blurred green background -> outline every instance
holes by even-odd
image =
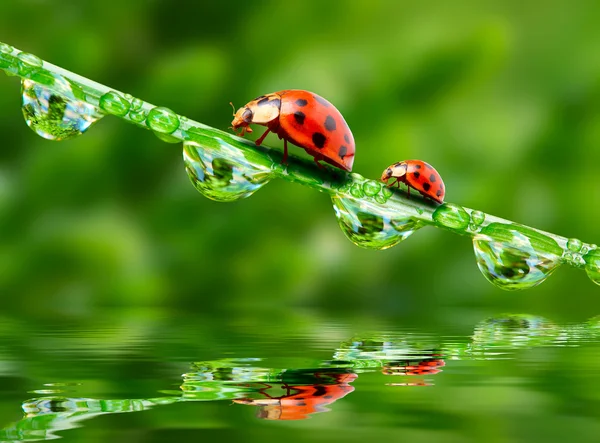
[[[390,163],[417,157],[434,165],[446,182],[447,200],[554,233],[598,244],[600,210],[600,4],[596,1],[412,2],[399,0],[182,2],[162,0],[94,1],[3,0],[0,18],[0,40],[79,74],[225,131],[231,122],[230,100],[238,107],[259,95],[283,89],[307,89],[328,98],[343,113],[355,136],[357,149],[354,171],[375,179]],[[33,328],[42,336],[58,328],[78,330],[101,324],[116,330],[143,323],[141,338],[152,342],[183,320],[195,324],[194,333],[178,353],[165,345],[151,350],[186,357],[215,339],[250,347],[239,330],[275,330],[283,337],[328,321],[344,322],[349,332],[401,325],[468,335],[483,318],[508,310],[542,315],[559,322],[581,321],[600,313],[599,292],[582,271],[564,266],[539,287],[523,292],[505,292],[489,284],[478,271],[469,239],[431,228],[422,229],[404,243],[383,252],[360,249],[347,240],[338,228],[328,196],[291,183],[275,180],[251,198],[234,203],[215,203],[200,196],[190,183],[183,166],[180,146],[163,143],[151,133],[107,116],[79,138],[61,142],[46,141],[27,128],[20,111],[19,84],[15,78],[0,77],[0,289],[3,315],[17,326],[4,328],[5,347],[26,360],[36,361],[27,331]],[[282,143],[270,134],[264,144],[280,148]],[[48,374],[66,369],[58,364]]]

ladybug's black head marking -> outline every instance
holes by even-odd
[[[252,123],[253,115],[253,113],[250,109],[246,108],[242,115],[242,119],[247,123],[249,124]]]
[[[383,173],[381,177],[381,179],[384,183],[388,183],[387,182],[392,175],[393,172],[391,167],[388,167]]]

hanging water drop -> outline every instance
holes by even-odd
[[[190,130],[190,140],[184,142],[183,155],[187,173],[197,190],[207,197],[215,201],[228,202],[248,197],[267,183],[273,177],[273,172],[270,167],[260,162],[260,158],[250,152],[243,151],[227,143],[219,138],[208,137]]]
[[[488,281],[505,290],[517,290],[531,288],[541,283],[559,266],[562,250],[555,240],[540,233],[530,228],[514,224],[491,223],[472,239],[478,267]]]
[[[61,76],[39,73],[32,77],[44,78],[44,85],[26,78],[22,82],[22,109],[25,120],[28,126],[39,135],[50,140],[64,140],[81,134],[103,116],[95,107],[77,99],[70,83]]]
[[[468,227],[470,219],[469,215],[463,207],[450,203],[444,203],[435,210],[432,216],[435,223],[440,226],[454,230],[458,230],[463,231]]]
[[[336,216],[341,229],[348,239],[358,246],[375,249],[387,249],[406,239],[424,225],[422,223],[405,214],[395,211],[376,202],[371,202],[360,198],[333,196],[332,199]]]

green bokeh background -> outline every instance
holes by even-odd
[[[433,164],[446,181],[447,200],[568,237],[598,244],[600,209],[600,3],[592,1],[416,2],[387,0],[210,2],[142,1],[3,1],[0,17],[0,40],[69,70],[224,131],[231,122],[230,100],[239,107],[256,96],[283,89],[308,89],[328,98],[343,113],[355,136],[357,148],[354,171],[373,179],[396,160],[418,158]],[[478,271],[469,239],[431,228],[422,229],[404,243],[385,251],[364,250],[350,243],[338,228],[329,197],[295,184],[275,180],[247,200],[225,204],[207,200],[195,191],[184,170],[180,145],[165,144],[149,132],[107,116],[78,139],[54,143],[38,137],[22,121],[18,80],[5,77],[0,78],[0,288],[3,315],[20,326],[4,330],[9,349],[35,361],[27,330],[35,328],[43,334],[56,328],[93,328],[96,324],[143,325],[142,339],[154,340],[183,318],[197,325],[180,352],[151,347],[158,357],[193,353],[194,345],[218,338],[248,348],[240,329],[273,329],[283,336],[311,329],[315,322],[341,321],[353,332],[398,324],[467,335],[480,320],[506,310],[542,315],[558,322],[579,322],[600,313],[599,290],[582,271],[564,266],[538,287],[522,292],[507,293],[489,284]],[[281,148],[281,142],[271,134],[264,144]],[[65,369],[59,363],[46,375]]]

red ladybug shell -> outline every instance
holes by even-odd
[[[386,375],[399,375],[416,376],[433,375],[443,371],[440,368],[445,366],[445,361],[442,359],[435,359],[433,360],[424,360],[413,364],[413,362],[401,362],[391,363],[383,367],[382,372]]]
[[[261,391],[263,399],[238,399],[233,401],[236,403],[259,406],[260,408],[258,415],[259,418],[270,420],[300,420],[308,418],[311,414],[328,411],[325,406],[333,403],[339,399],[354,391],[354,387],[349,384],[357,378],[355,374],[350,373],[346,374],[340,374],[337,378],[337,384],[327,385],[322,384],[310,385],[303,385],[285,386],[289,394],[284,396],[274,397],[270,396],[267,389]]]
[[[425,162],[420,160],[407,160],[390,165],[383,173],[381,179],[390,186],[401,182],[415,189],[425,197],[429,198],[439,203],[443,203],[445,195],[445,189],[443,181],[440,175],[432,166]],[[396,180],[388,183],[390,178]]]
[[[269,131],[276,133],[281,138],[303,148],[318,161],[322,160],[334,166],[348,171],[352,170],[355,152],[355,145],[353,135],[342,115],[329,101],[314,93],[303,90],[284,90],[259,97],[238,110],[232,123],[233,129],[242,128],[242,135],[249,124],[259,124],[267,126]],[[262,142],[262,136],[256,143]]]

